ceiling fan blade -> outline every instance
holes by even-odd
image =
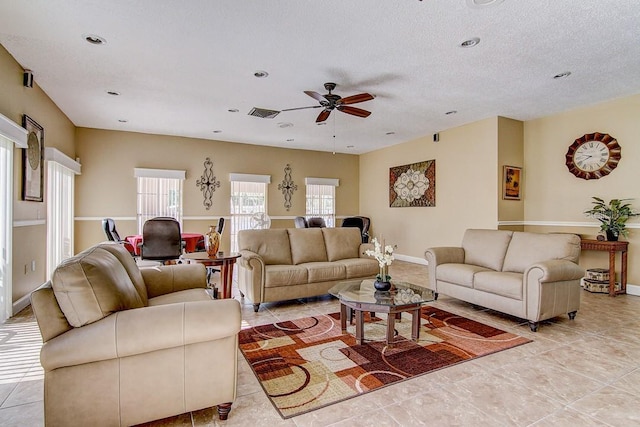
[[[319,123],[325,121],[329,116],[331,112],[331,110],[324,109],[320,114],[319,114],[316,120],[316,123]]]
[[[316,92],[312,91],[304,91],[304,93],[320,102],[325,101],[326,101],[326,98],[322,95]]]
[[[374,99],[374,96],[368,93],[362,93],[343,98],[338,101],[337,100],[337,104],[346,105],[358,103],[368,101]]]
[[[317,105],[313,106],[301,107],[286,109],[280,110],[281,112],[284,111],[289,111],[305,109],[316,108],[320,108],[323,106],[321,105]]]
[[[368,117],[371,113],[370,111],[365,110],[355,107],[347,106],[343,106],[341,105],[336,107],[339,111],[352,115],[364,118]]]

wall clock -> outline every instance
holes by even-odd
[[[588,180],[591,179],[598,179],[609,174],[612,170],[616,168],[621,158],[621,148],[616,139],[609,135],[610,134],[597,133],[586,134],[574,141],[569,147],[566,156],[566,165],[571,173],[577,177]]]

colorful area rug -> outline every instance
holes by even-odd
[[[426,306],[422,308],[420,338],[418,344],[404,337],[411,337],[411,320],[405,313],[401,322],[396,321],[396,343],[392,348],[385,345],[386,318],[366,316],[364,333],[365,343],[356,346],[353,326],[348,327],[348,334],[342,335],[338,313],[253,327],[241,331],[239,335],[240,349],[275,407],[283,418],[288,418],[354,397],[397,382],[476,358],[531,342],[527,339],[436,308]]]

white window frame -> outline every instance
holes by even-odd
[[[13,190],[14,186],[14,148],[27,148],[27,131],[5,116],[0,113],[0,169],[1,173],[0,178],[0,325],[13,315],[12,274],[13,216],[14,194]]]
[[[320,217],[324,219],[327,227],[335,227],[335,213],[336,207],[335,188],[339,186],[339,179],[329,178],[321,178],[305,177],[306,193],[306,215],[307,219],[311,217]]]
[[[183,184],[186,177],[186,171],[182,170],[134,168],[134,176],[137,180],[137,205],[136,214],[138,230],[138,234],[142,234],[143,225],[149,219],[156,217],[171,217],[177,220],[182,228],[183,210]],[[150,187],[155,193],[156,199],[152,206],[149,205],[149,199],[153,200],[153,194],[148,193]],[[169,205],[169,201],[174,202]],[[161,202],[164,198],[165,202]]]
[[[240,230],[252,228],[251,217],[256,213],[263,212],[268,215],[268,185],[271,181],[270,175],[263,175],[230,173],[231,188],[230,201],[231,223],[230,231],[231,249],[232,252],[237,252],[238,248],[237,235]],[[259,205],[253,204],[255,201],[255,197],[241,198],[238,193],[246,193],[247,189],[257,193],[263,192],[263,204]]]
[[[51,278],[54,270],[58,264],[74,254],[74,176],[81,173],[81,165],[55,148],[45,147],[45,159],[47,163],[47,261],[46,269],[47,279]]]

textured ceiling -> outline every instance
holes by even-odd
[[[478,1],[489,6],[474,7],[471,0],[334,0],[312,1],[288,0],[136,0],[32,0],[28,1],[0,0],[0,42],[23,67],[34,71],[34,79],[76,126],[170,135],[315,150],[362,153],[497,115],[520,120],[528,120],[591,104],[640,92],[640,0],[534,0]],[[282,112],[270,120],[247,115],[253,107],[277,110],[317,105],[303,90],[325,93],[324,82],[337,82],[336,93],[344,97],[367,91],[377,98],[353,106],[373,112],[365,119],[334,111],[324,125],[314,124],[320,108]],[[83,40],[87,33],[105,38],[105,45],[95,46]],[[460,48],[459,43],[477,36],[481,42],[473,48]],[[262,80],[253,76],[260,69],[270,74]],[[555,80],[553,76],[568,70],[571,76]],[[108,91],[120,92],[120,96],[108,95]]]

